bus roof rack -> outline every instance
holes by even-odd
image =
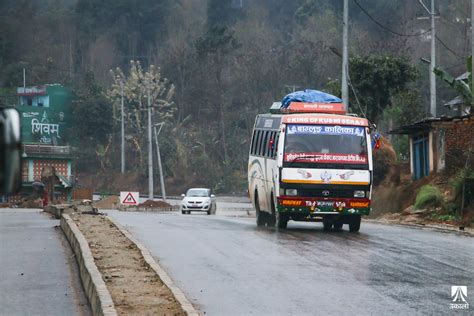
[[[280,114],[282,113],[281,110],[282,103],[280,102],[273,102],[272,106],[270,108],[270,113],[275,114]]]
[[[305,113],[322,113],[331,114],[348,115],[344,107],[344,103],[335,103],[313,102],[291,102],[287,108],[282,108],[282,102],[273,102],[273,103],[270,109],[270,113],[275,114],[282,114]]]

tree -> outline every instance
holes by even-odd
[[[350,76],[351,82],[361,103],[362,109],[359,108],[353,94],[351,97],[351,106],[354,112],[364,112],[369,120],[374,123],[378,123],[385,109],[391,107],[393,103],[393,97],[400,92],[407,91],[410,83],[412,83],[419,77],[419,72],[414,66],[410,65],[407,59],[403,57],[396,57],[388,55],[370,55],[372,56],[354,57],[350,59]]]
[[[472,106],[473,102],[473,94],[471,90],[472,84],[472,72],[471,74],[472,66],[472,55],[467,60],[467,64],[466,62],[468,76],[464,79],[460,79],[458,80],[447,72],[439,67],[435,67],[434,73],[439,77],[458,93],[462,98],[466,104]]]
[[[94,164],[91,158],[95,157],[103,169],[108,165],[107,156],[107,152],[111,144],[111,136],[114,132],[112,114],[112,106],[109,100],[105,98],[102,88],[96,81],[93,73],[87,73],[80,85],[75,92],[76,96],[73,109],[73,121],[71,134],[76,132],[79,137],[73,138],[75,144],[80,150],[79,168],[88,167]]]
[[[106,92],[106,97],[113,102],[114,107],[113,114],[114,121],[117,122],[121,120],[119,113],[118,106],[121,101],[121,87],[123,86],[125,105],[124,109],[128,132],[140,146],[136,146],[140,156],[140,164],[143,162],[140,148],[143,148],[146,140],[142,135],[146,135],[148,108],[148,95],[150,98],[150,102],[152,109],[152,122],[161,122],[170,121],[174,116],[176,109],[174,102],[172,100],[175,90],[174,85],[169,83],[167,79],[161,76],[160,69],[151,64],[146,72],[138,61],[131,61],[129,74],[127,77],[120,68],[111,71],[113,82],[111,86]]]

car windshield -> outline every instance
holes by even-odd
[[[328,125],[288,125],[285,142],[285,149],[284,162],[292,163],[293,162],[328,164],[338,164],[342,165],[347,164],[355,165],[354,164],[365,165],[368,163],[366,133],[364,127]]]
[[[206,189],[189,189],[186,194],[187,197],[209,197],[210,195],[210,190]]]

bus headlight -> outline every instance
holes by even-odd
[[[297,196],[298,194],[297,195],[297,190],[295,189],[286,189],[285,191],[285,195],[290,196]]]
[[[354,197],[359,198],[364,198],[365,196],[365,191],[361,190],[358,190],[354,191]]]

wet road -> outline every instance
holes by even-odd
[[[59,226],[59,220],[50,219],[50,215],[38,210],[28,209],[0,209],[0,315],[92,315],[80,282],[77,265],[73,254]]]
[[[287,231],[257,228],[253,219],[220,216],[165,214],[124,213],[111,211],[110,215],[124,225],[143,242],[193,303],[206,315],[323,315],[327,314],[350,315],[450,314],[451,292],[451,285],[467,285],[471,313],[474,307],[474,258],[474,238],[465,236],[410,228],[363,223],[359,234],[348,233],[346,226],[343,232],[323,232],[321,223],[300,223],[290,222]]]

